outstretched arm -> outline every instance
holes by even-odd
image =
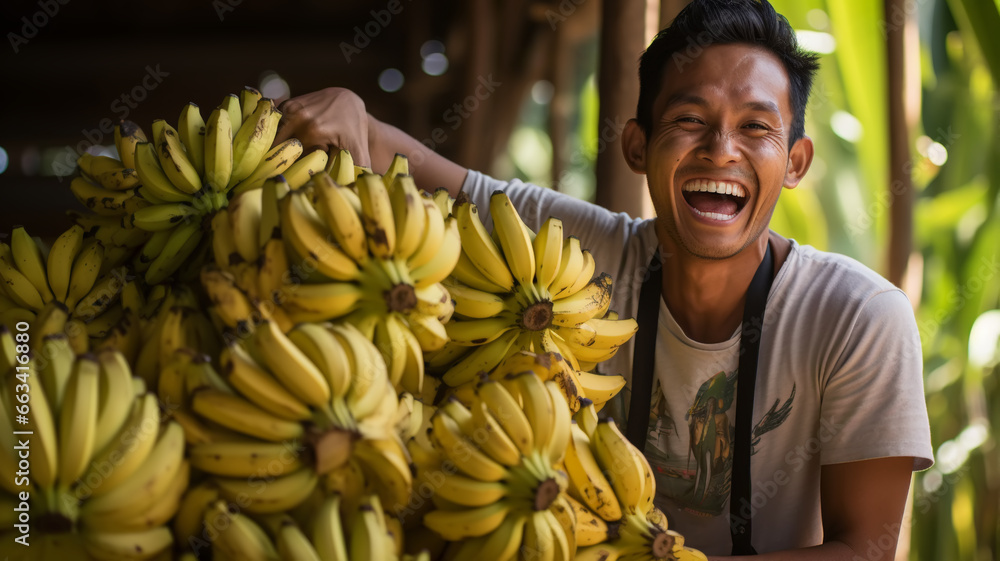
[[[410,172],[418,186],[431,192],[439,187],[445,187],[453,197],[458,195],[468,170],[436,153],[403,131],[368,114],[363,100],[351,90],[333,87],[286,100],[281,106],[282,115],[281,126],[273,143],[277,144],[292,137],[300,139],[307,151],[319,149],[327,151],[343,148],[349,150],[357,165],[370,166],[375,172],[382,173],[387,169],[394,155],[400,153],[408,156]]]
[[[747,557],[709,557],[710,561],[726,559],[742,559],[762,561],[852,561],[856,559],[893,559],[901,526],[901,521],[910,483],[913,459],[909,457],[892,457],[822,466],[821,494],[824,541],[822,545],[809,548],[769,553]],[[765,531],[782,531],[775,527]]]

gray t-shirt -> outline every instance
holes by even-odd
[[[925,470],[934,462],[923,390],[921,346],[913,312],[905,294],[856,260],[792,242],[791,252],[775,278],[767,300],[754,400],[750,509],[754,520],[753,544],[758,553],[819,545],[823,538],[820,504],[820,468],[824,465],[886,457],[914,457],[914,470]],[[740,329],[725,342],[706,344],[694,341],[684,333],[661,298],[657,336],[656,371],[645,454],[654,470],[657,486],[656,503],[689,544],[711,555],[728,555],[731,549],[728,517]],[[551,215],[563,220],[565,235],[576,235],[595,258],[597,272],[606,272],[615,279],[611,308],[625,317],[636,317],[641,284],[657,243],[653,220],[634,219],[553,191],[518,181],[502,182],[470,170],[462,189],[484,210],[494,189],[505,190],[529,228],[535,229]],[[633,348],[632,340],[598,368],[604,374],[621,374],[631,381]],[[606,409],[624,428],[631,384]],[[493,229],[487,213],[479,213],[488,229]]]

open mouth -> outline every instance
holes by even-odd
[[[722,221],[733,219],[744,207],[748,201],[748,196],[745,188],[737,183],[704,179],[694,179],[683,186],[683,195],[685,200],[695,213],[706,218]]]

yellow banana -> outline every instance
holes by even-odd
[[[176,188],[185,193],[194,194],[201,189],[201,179],[197,170],[188,158],[177,132],[173,127],[163,121],[154,121],[153,125],[154,137],[160,165],[166,176]],[[163,123],[159,127],[158,123]]]
[[[340,504],[341,500],[339,495],[335,494],[324,500],[317,514],[314,528],[312,541],[321,559],[332,561],[349,561],[340,513]]]
[[[552,298],[573,294],[567,290],[581,278],[585,260],[580,245],[579,237],[569,236],[563,241],[559,269],[548,288]]]
[[[167,203],[143,208],[128,216],[133,226],[144,230],[154,232],[175,228],[179,223],[189,220],[200,220],[201,211],[186,203]]]
[[[440,410],[433,415],[431,439],[439,449],[462,473],[483,481],[502,481],[507,475],[507,469],[501,464],[489,457],[464,435],[455,419]]]
[[[328,154],[321,150],[316,150],[302,156],[293,164],[286,169],[282,174],[291,189],[296,190],[305,185],[316,174],[324,170],[328,159]]]
[[[454,387],[474,379],[481,373],[488,373],[504,359],[519,334],[519,330],[511,329],[492,341],[477,347],[471,353],[449,368],[442,378],[448,385]]]
[[[282,114],[270,99],[262,98],[256,104],[252,114],[242,122],[233,139],[233,169],[228,186],[230,188],[251,175],[258,166],[270,147],[277,131],[277,126]]]
[[[553,301],[552,312],[553,316],[552,321],[555,325],[574,327],[596,316],[601,316],[606,312],[611,300],[612,281],[609,275],[603,273],[596,277],[580,290],[566,297]]]
[[[330,283],[291,285],[281,292],[279,303],[295,322],[315,322],[339,318],[353,311],[365,294],[361,286],[348,282],[334,282]]]
[[[231,133],[230,141],[233,141],[236,133],[242,125],[243,120],[239,97],[234,94],[228,94],[223,99],[219,108],[227,112],[231,126]]]
[[[499,501],[492,504],[473,509],[453,510],[435,510],[426,514],[424,518],[424,524],[447,540],[454,541],[485,535],[495,530],[500,526],[511,510],[511,505],[506,501]]]
[[[467,318],[487,318],[496,316],[503,312],[505,305],[504,300],[496,294],[473,288],[453,280],[444,283],[454,304],[456,313]]]
[[[372,174],[364,174],[357,181],[357,189],[362,205],[362,216],[365,229],[368,235],[368,243],[369,251],[376,257],[382,259],[391,259],[397,242],[395,224],[392,207],[388,191],[380,178]]]
[[[61,302],[65,302],[69,287],[73,262],[83,246],[83,228],[75,224],[60,235],[53,244],[47,259],[47,276],[54,298]]]
[[[234,341],[223,350],[220,357],[223,372],[228,382],[244,396],[258,406],[272,414],[291,421],[302,421],[311,418],[311,412],[305,404],[293,395],[256,361],[246,350],[241,343]]]
[[[258,189],[235,196],[228,207],[233,233],[233,239],[237,250],[244,260],[249,263],[255,263],[259,255],[259,232],[262,213],[262,191]]]
[[[39,247],[22,226],[17,226],[12,230],[10,247],[13,259],[13,263],[35,287],[45,303],[53,300],[53,294],[50,289],[47,277],[45,259]]]
[[[456,201],[454,211],[461,236],[461,243],[464,254],[468,255],[471,262],[485,279],[497,286],[501,287],[503,293],[513,290],[514,278],[504,258],[486,230],[478,216],[478,210],[475,204],[460,196]],[[463,282],[470,283],[460,277]]]
[[[205,178],[209,188],[217,192],[222,192],[226,190],[232,176],[233,166],[233,149],[232,138],[234,126],[239,127],[238,122],[234,125],[229,111],[223,107],[219,107],[212,112],[206,125],[204,149],[204,160]]]
[[[350,204],[346,194],[348,189],[337,184],[329,174],[323,172],[315,175],[312,181],[315,186],[316,206],[318,212],[328,226],[341,249],[354,260],[359,263],[364,263],[368,258],[368,249],[365,231],[360,216]]]
[[[304,467],[298,444],[293,442],[274,443],[254,441],[249,442],[213,442],[192,446],[188,453],[192,466],[211,474],[232,477],[277,477],[294,472]]]
[[[351,365],[347,351],[333,333],[319,324],[313,323],[300,323],[288,333],[288,337],[323,374],[330,388],[331,396],[335,399],[343,397],[350,388],[352,376]]]
[[[423,207],[423,201],[411,175],[397,175],[394,183],[390,198],[395,224],[396,237],[395,256],[400,259],[407,260],[416,252],[422,240],[422,234],[426,226],[427,214]],[[382,180],[388,181],[388,174]]]
[[[58,478],[61,484],[68,487],[83,474],[94,448],[99,398],[98,388],[100,368],[94,356],[85,354],[77,359],[73,375],[68,384],[59,421],[59,455],[60,461]]]
[[[115,126],[114,135],[115,143],[119,158],[125,168],[135,169],[135,151],[137,144],[148,140],[145,134],[137,124],[128,120],[122,120],[119,124]]]
[[[292,394],[305,403],[315,406],[322,406],[330,401],[331,393],[330,386],[319,368],[271,321],[263,321],[258,327],[255,337],[256,348],[265,363],[274,375]]]
[[[423,288],[442,281],[452,273],[462,253],[461,241],[457,222],[454,217],[448,217],[444,224],[444,236],[437,255],[426,263],[411,270],[411,275],[414,280],[414,287]]]
[[[515,279],[523,286],[533,286],[536,266],[535,255],[530,232],[524,224],[506,193],[499,191],[493,193],[490,199],[490,211],[494,224],[494,231],[498,233],[502,250],[507,264]]]
[[[424,229],[419,246],[406,262],[411,270],[417,269],[436,258],[445,236],[445,224],[440,212],[430,199],[422,195],[421,199],[426,217]]]
[[[308,498],[316,487],[318,477],[312,468],[304,468],[292,473],[265,481],[260,478],[231,478],[217,477],[216,482],[220,491],[220,495],[231,501],[239,501],[246,512],[253,514],[267,514],[283,512],[293,508]]]
[[[154,144],[149,142],[139,142],[135,149],[136,169],[142,182],[143,188],[156,198],[166,202],[186,202],[192,199],[191,194],[182,190],[172,182],[161,166]]]
[[[254,113],[258,103],[262,100],[262,93],[254,87],[246,86],[239,92],[239,104],[241,111],[241,117],[244,122],[248,120],[253,113]]]
[[[206,388],[198,391],[192,396],[191,407],[199,415],[222,426],[238,432],[273,442],[277,442],[302,437],[304,429],[300,423],[275,416],[245,398],[212,388]]]
[[[262,248],[270,240],[280,236],[280,210],[278,202],[291,190],[281,176],[273,179],[262,180],[260,184],[261,190],[261,210],[260,229],[257,237],[258,245]]]
[[[205,175],[205,146],[206,124],[201,114],[199,106],[193,103],[188,103],[182,109],[178,121],[177,134],[185,149],[186,154],[199,176]]]
[[[233,188],[233,192],[237,194],[262,187],[268,179],[277,177],[290,168],[301,155],[303,151],[301,141],[295,138],[291,138],[277,145],[264,155],[256,169],[248,176]]]
[[[354,169],[354,165],[353,158],[348,150],[340,149],[336,155],[330,157],[325,171],[338,185],[345,186],[354,183],[356,175]]]
[[[391,161],[389,166],[385,173],[382,175],[383,183],[387,189],[391,189],[397,177],[397,176],[409,174],[408,160],[406,156],[400,153],[396,153]]]
[[[307,199],[304,193],[296,191],[288,194],[280,200],[282,229],[283,236],[301,257],[312,259],[309,263],[321,273],[334,280],[352,280],[358,278],[359,270],[357,264],[345,253],[332,242],[332,236]]]

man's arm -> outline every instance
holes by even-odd
[[[349,150],[357,165],[370,166],[375,172],[382,173],[387,169],[394,155],[400,153],[408,156],[410,173],[419,187],[431,191],[444,186],[455,198],[463,185],[468,170],[441,156],[398,128],[378,120],[367,113],[363,100],[356,94],[344,88],[328,88],[286,100],[280,107],[283,114],[280,128],[273,143],[277,144],[292,137],[300,139],[306,150],[321,149],[327,151],[343,148]]]
[[[802,549],[768,553],[755,556],[721,557],[709,557],[709,561],[721,559],[741,559],[765,561],[852,561],[858,558],[868,559],[870,548],[879,548],[878,559],[893,559],[900,529],[902,516],[910,484],[913,459],[909,457],[892,457],[828,465],[821,467],[821,494],[824,541],[823,545]],[[782,532],[780,528],[755,529],[755,531]]]

